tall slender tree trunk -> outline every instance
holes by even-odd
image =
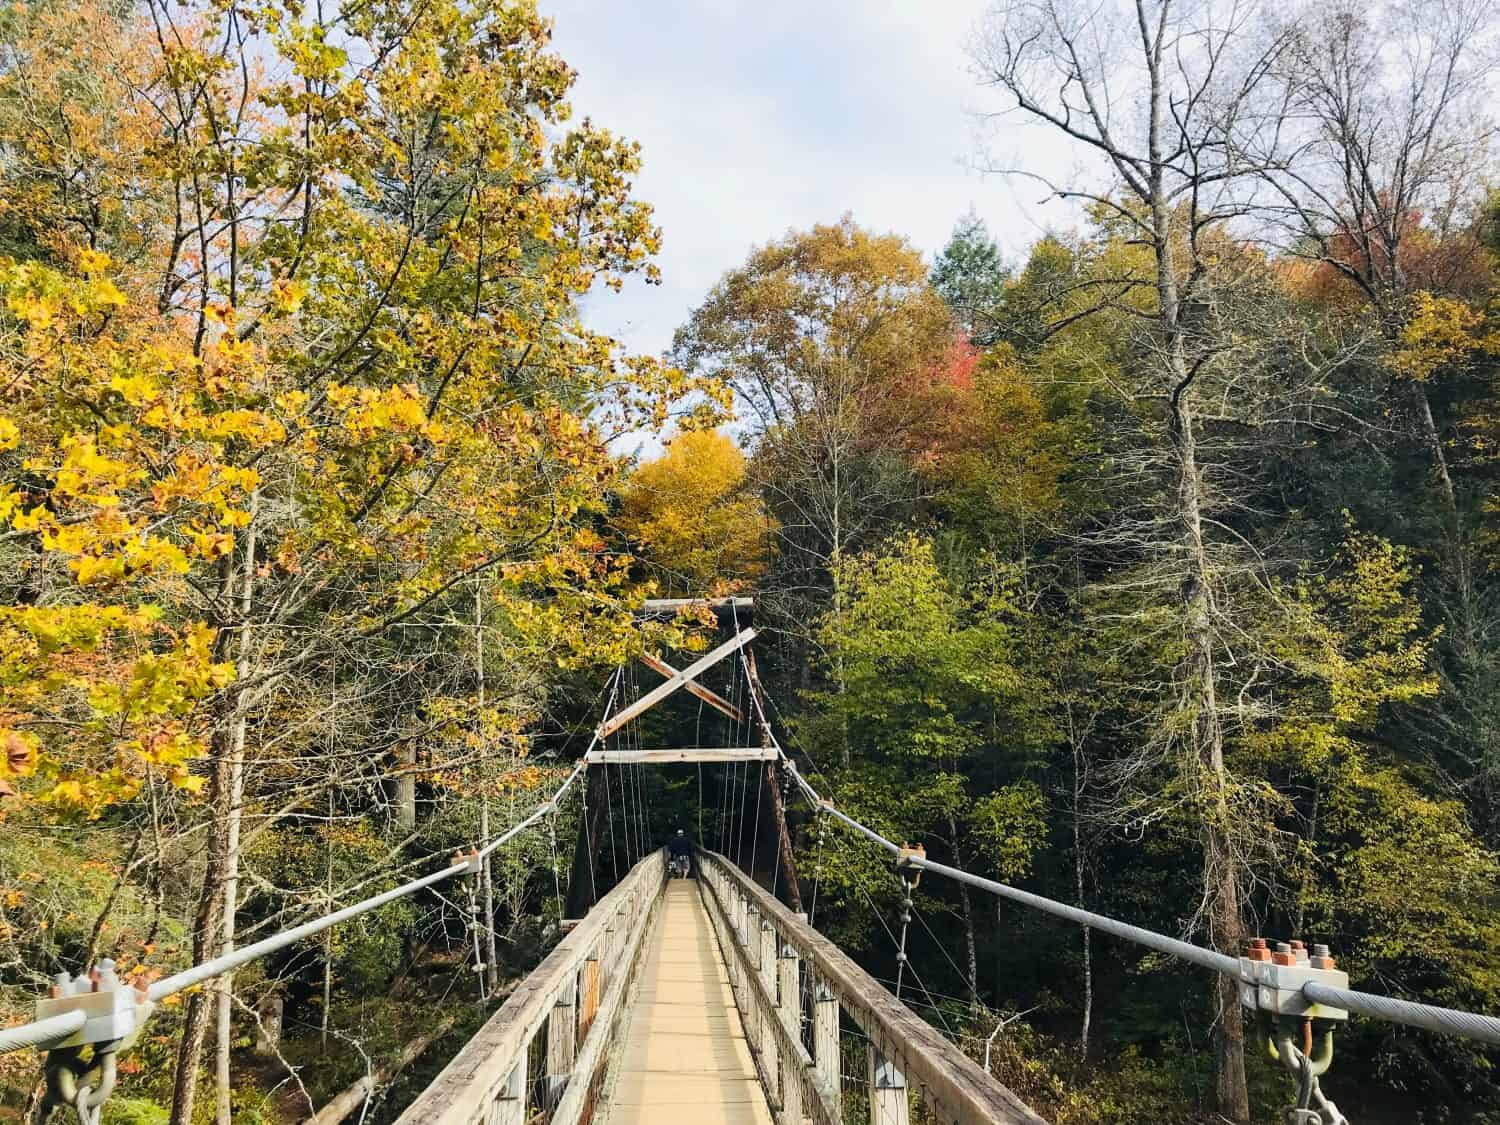
[[[977,985],[977,943],[971,896],[967,884],[959,882],[959,888],[964,929],[966,961],[965,967],[967,992],[971,1012],[979,1010],[979,997]],[[960,869],[966,868],[965,858],[961,850],[956,819],[950,810],[947,816],[949,838],[953,853],[953,863]]]
[[[226,720],[214,732],[212,742],[214,765],[209,792],[209,807],[214,811],[206,866],[193,926],[193,961],[198,964],[218,955],[233,938],[226,926],[226,903],[231,916],[237,898],[239,824],[243,794],[243,754],[248,701],[242,690],[232,693]],[[214,996],[221,1014],[232,1003],[231,982],[225,979],[216,993],[196,992],[188,996],[174,1082],[170,1125],[191,1125],[208,1028],[210,995]],[[230,645],[236,646],[235,661],[241,681],[247,676],[250,656],[248,618],[253,591],[257,495],[252,494],[251,517],[241,571],[237,571],[232,557],[222,563],[219,591],[223,603],[237,602],[240,613],[237,630],[221,629],[219,654],[226,655]],[[216,1074],[227,1095],[227,1079],[216,1062]],[[228,1036],[220,1016],[220,1036],[227,1052]],[[216,1104],[216,1117],[227,1123],[227,1110],[221,1114]],[[236,576],[241,576],[240,589],[236,590]]]
[[[1075,736],[1073,748],[1074,769],[1072,827],[1076,903],[1081,909],[1086,908],[1085,897],[1086,858],[1081,827],[1081,803],[1083,787],[1082,747]],[[1092,1016],[1093,992],[1091,927],[1081,926],[1081,940],[1083,1001],[1080,1026],[1079,1049],[1080,1058],[1086,1060],[1088,1055]]]
[[[223,897],[220,956],[234,949],[239,877],[240,843],[245,783],[245,748],[250,698],[244,691],[235,696],[228,760],[229,801],[226,813],[223,877]],[[216,1125],[232,1125],[232,1085],[231,1062],[233,1001],[233,973],[221,976],[216,1002]],[[258,491],[250,497],[250,521],[247,525],[239,603],[240,622],[237,678],[242,682],[251,678],[253,636],[250,623],[253,605],[257,559]]]
[[[1197,368],[1188,361],[1188,336],[1181,302],[1173,227],[1174,207],[1165,186],[1166,157],[1162,137],[1168,103],[1159,38],[1147,55],[1150,81],[1148,139],[1150,170],[1148,189],[1163,356],[1170,382],[1169,423],[1178,476],[1175,514],[1183,557],[1182,605],[1185,654],[1181,669],[1181,707],[1191,722],[1182,768],[1189,792],[1199,793],[1203,860],[1203,890],[1212,944],[1221,951],[1237,955],[1243,942],[1237,862],[1230,837],[1222,731],[1218,710],[1212,611],[1212,575],[1203,532],[1203,481],[1197,458],[1197,437],[1191,403]],[[1234,1122],[1249,1121],[1249,1101],[1244,1062],[1244,1040],[1236,982],[1222,975],[1216,980],[1214,1022],[1217,1103],[1220,1114]]]
[[[175,1075],[170,1125],[191,1125],[203,1052],[207,1034],[209,994],[199,991],[190,994],[187,1001]],[[195,964],[207,960],[218,946],[222,902],[223,820],[217,817],[211,838],[209,855],[198,905],[194,918],[192,952]],[[210,785],[210,808],[223,809],[229,788],[226,756],[220,752]],[[216,743],[224,736],[215,734]]]
[[[1183,668],[1183,705],[1191,718],[1190,745],[1184,764],[1191,790],[1199,795],[1203,857],[1203,884],[1211,943],[1218,951],[1238,956],[1245,938],[1241,913],[1239,860],[1232,842],[1221,724],[1219,720],[1211,611],[1211,573],[1203,537],[1201,507],[1202,489],[1191,414],[1180,405],[1173,418],[1174,440],[1179,461],[1179,504],[1186,569],[1183,585],[1184,632],[1187,650]],[[1214,1040],[1218,1112],[1235,1122],[1248,1122],[1250,1110],[1244,1058],[1244,1034],[1236,981],[1218,974],[1215,983]]]
[[[483,861],[481,875],[481,894],[485,941],[485,975],[486,993],[493,997],[498,988],[498,951],[495,924],[495,887],[491,855],[487,854]],[[475,592],[475,650],[478,706],[482,723],[486,697],[482,592],[477,586]],[[482,783],[487,786],[481,796],[481,816],[480,835],[486,846],[490,838],[488,782],[490,763],[486,762],[482,766]]]

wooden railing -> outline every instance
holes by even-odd
[[[541,1121],[554,1125],[568,1125],[589,1120],[641,944],[660,902],[666,874],[665,852],[657,851],[642,860],[562,940],[398,1119],[397,1125],[511,1125]]]
[[[725,957],[736,1000],[775,1118],[784,1125],[844,1125],[844,1090],[841,1069],[841,1023],[846,1018],[867,1041],[863,1092],[871,1125],[909,1125],[913,1094],[921,1098],[936,1122],[970,1125],[1047,1125],[1003,1085],[904,1005],[839,949],[721,855],[704,851],[699,858],[704,897]]]

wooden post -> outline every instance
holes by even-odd
[[[840,1009],[838,998],[827,984],[820,979],[813,988],[813,1057],[818,1078],[832,1097],[835,1107],[841,1111]]]
[[[760,961],[762,949],[759,937],[760,911],[747,900],[744,911],[745,926],[742,940],[747,956],[749,972],[759,974],[761,967]],[[749,1010],[742,1013],[745,1018],[745,1032],[751,1047],[758,1051],[761,1043],[761,1029],[759,1023],[759,1005],[756,1000],[756,990],[748,980],[742,992]]]
[[[578,1034],[580,1039],[586,1038],[596,1016],[601,996],[601,985],[600,962],[597,954],[584,961],[581,970],[580,1005],[578,1024]]]
[[[784,1025],[795,1039],[800,1033],[801,1011],[800,986],[800,957],[795,947],[788,942],[781,942],[778,964],[778,980],[777,985],[778,1009]]]
[[[773,1105],[781,1106],[781,1082],[780,1065],[781,1053],[778,1040],[770,1023],[781,1018],[776,1010],[762,1011],[761,1046],[768,1096]],[[760,922],[760,975],[766,994],[774,1005],[777,995],[777,980],[778,944],[776,931],[768,919]]]
[[[394,784],[394,828],[399,832],[411,832],[416,826],[416,755],[415,746],[407,741],[397,747],[396,756],[399,768]]]
[[[902,1070],[871,1041],[868,1050],[868,1082],[871,1125],[910,1125],[909,1102],[906,1078]]]
[[[548,1083],[549,1103],[554,1104],[573,1069],[577,1043],[576,1004],[576,978],[570,979],[553,1007],[548,1019]]]
[[[495,1096],[491,1118],[493,1125],[525,1125],[528,1116],[527,1079],[527,1053],[523,1050],[504,1083]]]
[[[279,1053],[282,1033],[285,998],[280,987],[275,987],[266,993],[257,1006],[257,1032],[255,1044],[255,1052],[260,1055],[273,1056]]]
[[[740,907],[740,897],[734,889],[726,886],[715,865],[709,869],[709,877],[723,909],[726,935],[731,943],[738,942],[738,926],[737,917]],[[724,949],[727,972],[731,987],[737,999],[740,995],[741,974],[738,955],[734,949]]]

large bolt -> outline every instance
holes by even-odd
[[[1329,947],[1325,944],[1315,944],[1309,962],[1311,967],[1322,970],[1333,970],[1336,966],[1335,960],[1331,955]]]
[[[1288,942],[1277,942],[1272,958],[1273,963],[1280,966],[1292,966],[1296,964],[1296,955]]]
[[[1265,938],[1258,937],[1251,940],[1247,949],[1246,956],[1248,960],[1259,962],[1270,961],[1271,955]]]

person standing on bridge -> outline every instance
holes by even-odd
[[[678,829],[668,844],[671,870],[674,876],[686,878],[690,873],[693,845],[682,829]]]

